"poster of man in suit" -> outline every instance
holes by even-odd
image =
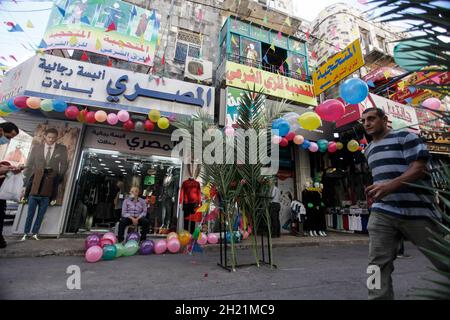
[[[42,169],[50,170],[57,175],[56,197],[55,198],[57,205],[61,205],[64,195],[65,182],[67,181],[68,170],[74,157],[75,149],[79,135],[79,128],[72,128],[63,123],[61,124],[39,124],[36,129],[31,148],[27,161],[24,173],[25,179],[25,186],[29,183],[34,173]]]

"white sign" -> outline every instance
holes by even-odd
[[[100,107],[107,109],[127,110],[131,112],[146,113],[151,109],[158,109],[164,114],[174,114],[191,115],[196,113],[199,108],[207,110],[209,114],[214,115],[214,88],[167,78],[152,77],[146,74],[136,73],[124,70],[67,59],[49,55],[36,56],[24,63],[30,66],[26,69],[19,67],[23,69],[22,73],[27,81],[20,94],[52,99],[61,99],[69,103]],[[2,87],[0,92],[4,92]]]
[[[33,65],[33,61],[30,59],[10,70],[2,80],[3,80],[2,84],[0,88],[0,103],[18,95],[25,90],[26,83],[30,80],[29,77],[29,71]]]

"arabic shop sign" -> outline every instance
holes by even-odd
[[[321,66],[313,73],[314,89],[315,94],[318,95],[360,68],[364,65],[364,61],[361,50],[359,39],[357,39],[342,51],[338,53]]]
[[[262,70],[239,64],[228,61],[226,63],[226,83],[227,85],[243,89],[249,89],[257,91],[263,90],[265,94],[298,102],[314,106],[317,106],[317,101],[314,94],[312,85],[304,82],[279,75]]]
[[[421,136],[425,138],[426,141],[431,143],[438,144],[445,144],[450,145],[450,131],[426,131],[422,130],[421,132]]]
[[[75,49],[92,52],[132,62],[152,66],[160,27],[160,16],[155,10],[149,11],[129,3],[117,0],[89,0],[85,1],[73,0],[57,0],[52,10],[44,37],[46,45],[45,50],[56,49]],[[62,15],[58,7],[65,10],[65,15]],[[117,29],[106,32],[112,25]]]
[[[28,77],[28,84],[24,93],[28,95],[46,98],[62,98],[67,102],[90,106],[96,106],[113,109],[122,109],[134,112],[146,113],[150,109],[157,109],[164,113],[173,113],[187,115],[195,114],[198,108],[205,108],[211,116],[214,112],[214,93],[212,87],[204,86],[172,79],[165,79],[157,78],[149,80],[148,75],[72,60],[46,55],[42,57],[34,57],[33,70]]]
[[[153,155],[170,156],[175,143],[170,140],[170,136],[142,134],[133,132],[126,132],[103,128],[88,126],[85,137],[84,146],[89,148],[104,149],[126,153],[141,154],[147,156]]]

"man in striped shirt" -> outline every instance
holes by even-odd
[[[366,188],[366,196],[373,201],[368,225],[369,237],[369,266],[377,265],[380,269],[380,288],[369,289],[369,299],[394,299],[391,275],[394,269],[393,261],[396,259],[399,243],[403,237],[413,242],[416,246],[436,251],[440,250],[430,240],[431,234],[426,230],[428,228],[440,234],[432,219],[441,219],[438,213],[434,208],[434,197],[427,190],[407,185],[408,182],[418,185],[431,186],[431,180],[427,172],[427,164],[430,157],[425,145],[416,135],[407,131],[395,131],[388,128],[388,119],[383,110],[376,108],[371,108],[364,111],[362,117],[362,122],[367,134],[372,136],[373,140],[366,149],[365,153],[373,178],[373,184]],[[424,253],[439,270],[447,271],[448,267],[430,255]]]

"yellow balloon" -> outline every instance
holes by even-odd
[[[168,119],[164,117],[161,117],[157,122],[158,127],[163,130],[168,128],[170,125],[170,123]]]
[[[297,120],[303,129],[307,130],[312,131],[318,128],[322,125],[321,120],[321,118],[314,112],[306,112],[299,116]]]
[[[350,140],[347,145],[348,150],[352,152],[354,152],[358,151],[359,147],[359,143],[355,140]]]
[[[336,145],[337,150],[342,150],[344,146],[343,145],[341,142],[337,142]]]
[[[178,236],[179,241],[182,246],[185,246],[189,244],[191,236],[189,232],[185,230],[181,232],[180,232]]]
[[[157,123],[161,116],[159,110],[151,110],[148,115],[149,118],[152,122]]]
[[[2,111],[1,109],[0,112],[0,116],[6,116],[10,114],[10,113]]]

